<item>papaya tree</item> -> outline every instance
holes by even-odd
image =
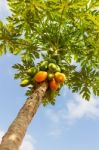
[[[22,61],[12,66],[16,71],[14,78],[20,80],[20,86],[24,87],[27,86],[26,94],[28,97],[25,103],[19,112],[17,116],[2,139],[0,146],[0,150],[18,150],[26,132],[28,126],[36,112],[39,106],[42,104],[45,106],[49,104],[55,105],[56,100],[56,96],[60,94],[60,91],[63,86],[66,86],[74,92],[78,92],[85,100],[90,101],[90,95],[93,94],[99,97],[99,1],[97,0],[44,0],[22,0],[24,1],[16,0],[7,0],[11,14],[11,15],[6,18],[6,23],[0,22],[0,55],[5,54],[8,52],[12,53],[14,55],[19,55]]]

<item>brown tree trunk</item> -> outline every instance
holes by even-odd
[[[2,141],[0,145],[0,150],[18,150],[20,145],[21,145],[22,141],[24,137],[28,126],[36,112],[38,108],[42,101],[44,95],[46,91],[48,86],[46,82],[45,82],[41,84],[35,89],[35,90],[32,95],[28,98],[26,102],[19,112],[16,118],[13,122],[8,129],[7,133],[3,136]]]

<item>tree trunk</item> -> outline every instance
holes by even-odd
[[[2,141],[0,145],[0,150],[18,150],[20,145],[21,145],[22,141],[24,137],[28,126],[36,112],[38,108],[42,101],[44,95],[46,91],[48,86],[46,82],[42,83],[35,89],[35,90],[32,95],[28,98],[26,102],[21,109],[18,114],[16,118],[13,122],[8,129],[7,133],[3,136]]]

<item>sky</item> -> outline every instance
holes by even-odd
[[[46,107],[40,106],[27,131],[26,135],[20,148],[20,150],[60,150],[98,150],[99,148],[99,98],[92,96],[90,102],[88,102],[82,99],[79,94],[73,93],[72,93],[66,86],[61,89],[61,96],[57,97],[56,100],[56,105],[54,106],[49,105]],[[19,85],[19,81],[13,79],[14,73],[14,71],[11,66],[16,63],[20,61],[20,59],[18,56],[14,56],[8,53],[7,54],[0,57],[0,142],[2,138],[2,137],[7,130],[9,126],[16,116],[18,112],[22,106],[24,104],[27,97],[25,95],[25,89],[20,87]],[[6,16],[10,15],[9,9],[7,5],[6,0],[0,0],[0,20],[6,21],[5,20]]]

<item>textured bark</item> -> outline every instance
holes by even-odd
[[[4,136],[3,135],[2,141],[0,145],[0,150],[18,150],[20,145],[21,145],[22,141],[24,137],[28,126],[36,112],[38,108],[42,101],[44,95],[46,91],[48,86],[46,82],[45,82],[41,84],[35,89],[35,90],[32,95],[28,98],[26,102],[19,112],[16,118],[13,122],[8,129],[8,130]]]

